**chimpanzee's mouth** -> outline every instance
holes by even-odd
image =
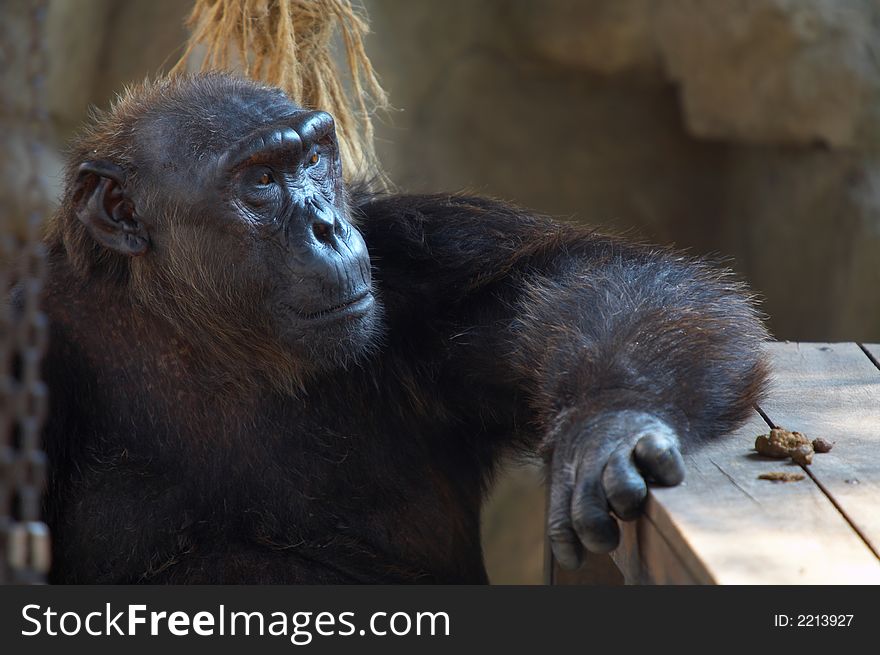
[[[309,321],[332,320],[357,317],[367,313],[375,301],[371,290],[367,288],[344,302],[313,313],[299,313],[302,318]]]

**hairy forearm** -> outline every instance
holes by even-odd
[[[451,345],[460,353],[454,360],[468,370],[469,377],[491,386],[512,386],[529,400],[528,413],[547,425],[561,412],[591,413],[636,407],[675,418],[679,430],[705,435],[730,429],[761,394],[765,373],[758,344],[767,336],[747,291],[725,272],[661,249],[652,249],[544,219],[497,201],[459,196],[395,196],[375,198],[362,205],[364,228],[388,295],[404,297],[401,307],[438,308],[430,320],[447,320],[462,327]]]
[[[475,457],[491,463],[500,451],[511,446],[541,444],[552,469],[548,532],[555,555],[564,566],[577,566],[584,548],[602,553],[616,547],[620,533],[615,517],[628,521],[643,512],[649,482],[675,486],[687,475],[681,449],[692,440],[731,430],[760,396],[766,375],[759,344],[767,335],[745,290],[724,273],[666,251],[642,247],[536,217],[495,201],[451,196],[393,197],[364,204],[364,229],[382,279],[391,317],[400,316],[410,334],[413,321],[440,342],[441,367],[455,384],[446,386],[447,403],[480,425],[471,442]]]
[[[590,258],[573,261],[571,255],[559,256],[553,270],[524,277],[510,339],[510,358],[540,419],[548,426],[564,411],[584,418],[607,411],[639,410],[653,413],[672,424],[682,437],[710,435],[732,429],[761,394],[766,375],[759,344],[767,337],[750,297],[730,276],[700,263],[660,251],[627,247],[625,254],[607,239]]]

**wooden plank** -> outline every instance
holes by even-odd
[[[861,347],[866,351],[868,356],[872,361],[876,367],[880,368],[880,344],[861,344]]]
[[[640,520],[622,524],[620,546],[610,555],[622,573],[626,584],[678,585],[701,584],[715,584],[716,580],[694,553],[686,549],[676,549],[659,530],[654,522],[663,512],[652,495],[647,502],[645,514]]]
[[[694,577],[708,577],[719,584],[791,584],[880,583],[880,563],[817,485],[809,477],[800,482],[776,483],[758,479],[760,474],[778,470],[800,471],[796,465],[762,457],[753,452],[754,436],[768,430],[766,424],[756,413],[739,431],[704,445],[687,456],[687,479],[682,487],[652,489],[653,503],[648,518]]]
[[[563,569],[556,564],[553,570],[551,584],[559,586],[570,585],[613,586],[619,586],[625,584],[625,579],[622,573],[608,554],[602,554],[586,553],[583,564],[578,570],[570,571]]]
[[[858,345],[853,343],[832,344],[772,344],[768,346],[775,372],[769,397],[760,407],[774,424],[801,431],[812,437],[824,437],[837,442],[831,453],[816,456],[808,469],[875,552],[880,554],[880,371]],[[868,351],[878,352],[877,346],[867,346]]]
[[[651,488],[646,515],[634,523],[624,524],[621,545],[612,555],[628,583],[688,584],[692,583],[815,584],[854,583],[880,583],[880,562],[821,487],[809,477],[797,483],[775,483],[757,479],[761,473],[780,470],[800,472],[795,464],[761,457],[752,450],[756,434],[767,433],[767,424],[756,412],[740,430],[696,448],[686,455],[688,473],[684,485],[673,488]],[[782,395],[780,402],[773,406],[777,411],[791,402],[787,398],[799,396],[801,387],[814,395],[817,405],[791,409],[806,409],[809,416],[848,416],[869,402],[863,395],[855,399],[821,392],[830,384],[825,377],[831,370],[805,375],[797,343],[768,346],[776,367],[768,408]],[[841,456],[837,449],[813,460],[825,468]],[[866,487],[873,487],[880,478],[862,462]],[[880,453],[880,444],[873,443],[873,451]],[[872,493],[874,509],[880,506]]]
[[[755,435],[767,431],[767,425],[756,412],[741,430],[707,444],[686,455],[688,474],[682,487],[652,488],[644,518],[623,525],[621,545],[612,555],[628,584],[785,584],[880,583],[880,564],[821,490],[808,478],[796,483],[774,483],[758,479],[759,474],[776,470],[800,471],[799,467],[758,456],[752,449]]]
[[[643,584],[710,584],[715,581],[708,574],[694,575],[670,547],[648,517],[644,520],[621,524],[621,545],[610,555],[585,552],[583,565],[577,570],[569,571],[562,568],[550,558],[550,572],[546,584],[559,585],[572,585],[611,586]],[[655,501],[649,497],[646,514],[650,515],[650,507]]]

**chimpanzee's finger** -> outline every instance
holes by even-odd
[[[602,487],[610,507],[619,518],[626,521],[633,520],[641,515],[647,494],[647,485],[641,473],[636,466],[632,450],[629,445],[622,445],[612,454],[604,468],[602,476]]]
[[[554,469],[548,513],[548,537],[555,560],[565,569],[575,569],[579,567],[582,561],[582,547],[572,527],[571,520],[571,502],[574,479],[574,470],[571,464],[566,463]]]
[[[635,462],[645,475],[649,476],[661,484],[671,486],[679,484],[683,481],[685,474],[684,462],[680,452],[677,438],[673,433],[651,432],[639,440],[634,449]]]
[[[590,551],[596,553],[604,553],[613,550],[619,544],[619,528],[615,519],[611,516],[608,504],[601,482],[601,469],[595,465],[585,465],[582,461],[572,497],[571,509],[572,525],[582,544]]]

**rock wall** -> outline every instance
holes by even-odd
[[[368,0],[375,33],[367,45],[399,111],[390,115],[382,132],[382,152],[395,180],[408,190],[469,189],[503,197],[555,215],[726,258],[762,294],[774,335],[788,339],[880,339],[880,302],[874,302],[880,277],[880,226],[877,152],[880,141],[880,5],[870,0],[499,0],[451,2]]]

